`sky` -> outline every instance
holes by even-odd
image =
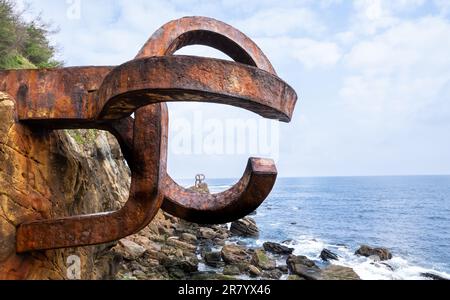
[[[255,41],[269,58],[279,76],[295,89],[299,98],[291,124],[265,120],[259,116],[241,109],[217,104],[170,103],[169,172],[174,178],[193,178],[198,173],[203,173],[209,178],[240,178],[250,156],[270,157],[275,159],[280,177],[400,175],[450,174],[450,0],[362,0],[358,1],[340,0],[245,0],[202,1],[198,0],[149,1],[139,0],[31,0],[29,17],[41,13],[44,20],[52,22],[60,30],[50,38],[59,50],[58,57],[64,61],[66,66],[87,65],[118,65],[132,59],[155,30],[171,20],[186,16],[205,16],[215,18],[234,26]],[[193,46],[180,50],[177,54],[207,56],[230,59],[217,51],[201,46]],[[18,1],[19,8],[25,2]]]

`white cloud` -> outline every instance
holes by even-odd
[[[446,20],[436,17],[428,17],[414,22],[406,21],[366,41],[357,43],[346,57],[345,61],[350,69],[351,75],[345,79],[340,94],[351,107],[361,112],[363,116],[370,116],[379,120],[389,120],[400,126],[404,126],[404,119],[417,117],[423,109],[430,107],[437,100],[437,96],[450,81],[450,57],[447,52],[450,47],[450,23]]]
[[[257,39],[257,42],[268,56],[275,61],[288,60],[295,60],[299,62],[308,69],[327,67],[335,65],[340,59],[342,55],[339,46],[336,44],[331,42],[321,41],[305,38],[297,38],[282,37],[278,38],[267,38]]]
[[[326,28],[319,18],[312,10],[302,7],[300,8],[274,8],[258,11],[248,18],[241,21],[235,22],[235,24],[238,28],[242,28],[247,34],[258,37],[271,36],[277,36],[284,35],[289,33],[293,35],[317,34],[323,32]]]

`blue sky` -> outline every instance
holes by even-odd
[[[234,26],[256,41],[272,62],[280,77],[296,89],[299,100],[292,122],[288,124],[269,124],[278,130],[278,143],[273,150],[281,177],[304,176],[401,175],[412,174],[450,174],[450,0],[390,0],[356,1],[335,0],[273,1],[266,0],[228,1],[173,1],[31,0],[34,15],[41,11],[45,20],[50,20],[61,30],[51,38],[60,49],[60,57],[69,65],[116,65],[132,59],[150,35],[166,22],[183,16],[198,15],[213,17]],[[183,153],[169,151],[169,170],[174,177],[192,178],[196,173],[203,172],[209,177],[240,177],[249,155],[266,155],[249,150],[242,153],[227,154]],[[176,103],[170,105],[171,122],[178,126],[171,126],[171,143],[184,125],[176,120],[194,120],[196,112],[220,122],[228,119],[259,120],[259,116],[234,108],[218,105]],[[221,54],[203,47],[189,47],[179,53],[212,56],[222,58]],[[236,137],[236,144],[245,142]]]

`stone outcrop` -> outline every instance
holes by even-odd
[[[338,256],[334,253],[327,249],[323,249],[320,255],[321,259],[325,261],[335,260],[339,260]]]
[[[376,257],[380,260],[383,261],[392,259],[393,256],[389,250],[385,248],[373,248],[366,245],[362,245],[354,254],[366,257]]]
[[[65,131],[51,131],[36,127],[31,128],[16,121],[15,101],[6,94],[0,93],[0,267],[0,279],[67,279],[67,268],[79,259],[81,279],[111,278],[118,264],[117,257],[112,253],[106,253],[111,245],[107,245],[60,250],[55,250],[18,255],[15,251],[15,242],[16,226],[24,222],[36,220],[116,210],[128,196],[129,182],[129,171],[113,138],[104,132],[97,132],[93,138],[83,144],[83,130],[76,133],[80,139],[76,141]]]
[[[244,218],[239,220],[232,223],[230,229],[231,233],[237,236],[248,237],[258,237],[259,235],[259,230],[254,219],[250,217],[246,217]]]
[[[289,255],[293,253],[294,249],[286,246],[271,242],[265,242],[263,245],[264,250],[265,250],[272,253],[282,255]]]
[[[320,277],[321,280],[360,280],[360,278],[352,268],[341,266],[335,265],[331,265],[323,270],[322,271]]]

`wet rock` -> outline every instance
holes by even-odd
[[[229,275],[220,274],[213,272],[195,272],[190,275],[189,279],[194,280],[223,280],[227,281],[234,280],[238,280],[234,277]]]
[[[283,265],[281,266],[277,266],[277,269],[281,271],[283,274],[287,274],[289,271],[287,265]]]
[[[331,265],[323,270],[322,269],[321,276],[321,280],[360,280],[360,278],[355,271],[351,268],[335,265]]]
[[[249,250],[248,250],[244,247],[236,245],[226,245],[222,248],[221,255],[225,263],[230,264],[244,263],[249,264],[252,258],[252,255]]]
[[[165,257],[160,260],[161,265],[163,265],[167,270],[172,278],[179,279],[183,279],[187,277],[191,273],[198,271],[198,259],[194,256],[188,256],[183,258],[171,257]]]
[[[253,277],[258,277],[262,275],[262,273],[260,269],[255,266],[251,265],[249,265],[248,270],[250,276]]]
[[[384,248],[372,248],[366,245],[362,245],[355,253],[355,255],[358,255],[366,257],[376,256],[382,261],[392,259],[392,255],[390,251],[388,249]]]
[[[336,260],[338,260],[339,259],[337,255],[329,250],[327,249],[323,249],[320,255],[321,259],[325,261]]]
[[[269,242],[267,242],[263,244],[263,248],[268,252],[270,252],[276,254],[285,255],[289,255],[293,253],[294,249],[286,246],[275,243]]]
[[[239,275],[241,274],[241,270],[240,270],[239,266],[235,265],[228,265],[224,267],[223,272],[224,275],[229,275],[233,276],[235,275]]]
[[[278,269],[273,269],[275,270],[265,271],[263,272],[262,277],[265,278],[276,280],[278,280],[283,276],[283,272]]]
[[[204,258],[206,265],[217,268],[223,266],[224,264],[224,262],[222,262],[221,253],[222,252],[207,252],[206,254],[205,252]]]
[[[315,263],[304,256],[300,256],[290,255],[287,260],[287,264],[288,268],[293,274],[298,275],[306,279],[311,280],[320,280],[321,276],[321,271],[319,267]]]
[[[305,280],[305,279],[297,275],[289,275],[287,279],[288,280],[296,281],[297,280]]]
[[[449,280],[449,279],[442,277],[436,274],[430,273],[421,273],[421,277],[422,277],[434,280]]]
[[[230,229],[231,233],[237,236],[248,237],[258,237],[259,235],[259,230],[254,219],[249,217],[246,217],[242,219],[232,223]]]
[[[271,270],[276,268],[276,262],[272,259],[268,257],[265,251],[261,249],[257,249],[253,254],[252,259],[252,264],[264,270]]]

